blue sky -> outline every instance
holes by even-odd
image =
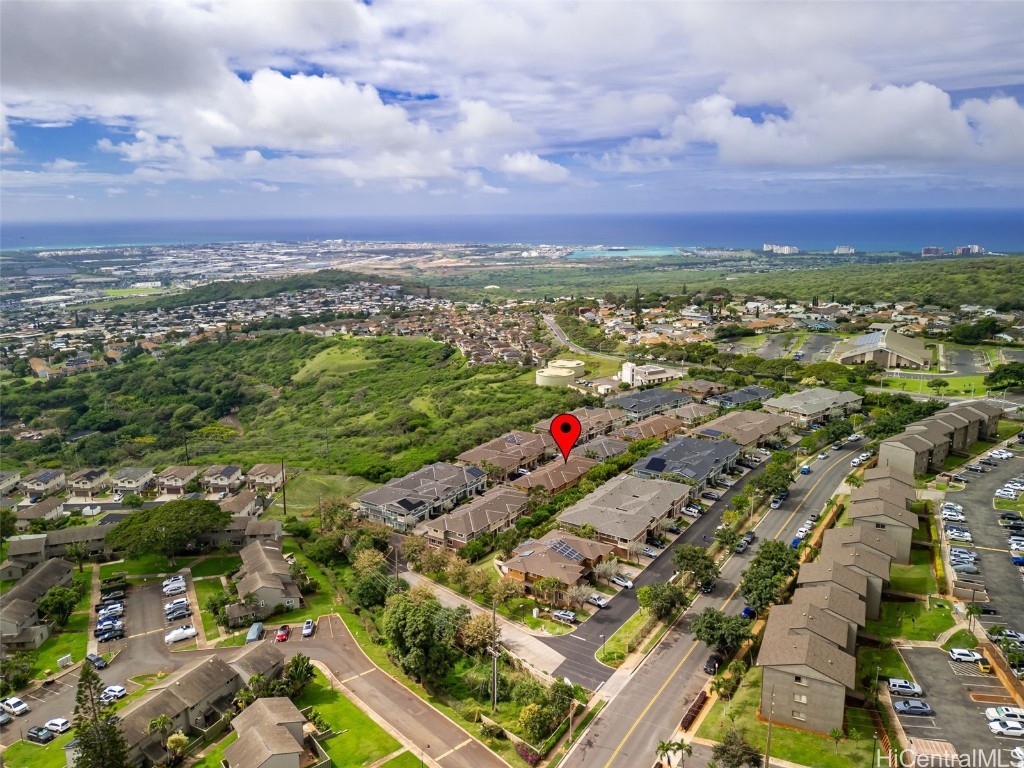
[[[777,210],[861,208],[1020,207],[1024,202],[1024,51],[1018,35],[1024,24],[1023,3],[779,2],[423,2],[110,0],[9,0],[0,5],[2,208],[4,221],[202,217],[218,218],[491,213]]]

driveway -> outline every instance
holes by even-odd
[[[804,354],[804,362],[810,363],[823,361],[827,359],[838,342],[839,338],[830,334],[820,333],[811,333],[805,339],[800,349]]]
[[[915,681],[922,685],[925,694],[924,698],[935,711],[934,717],[904,716],[898,718],[908,736],[913,738],[946,740],[952,743],[959,754],[981,754],[996,750],[1003,750],[1003,762],[990,762],[989,765],[1010,765],[1009,750],[1022,744],[1021,740],[994,736],[988,730],[984,712],[987,707],[1013,703],[995,675],[980,673],[975,665],[953,662],[941,648],[916,647],[899,649]],[[1006,697],[1005,701],[992,704],[991,697]],[[977,701],[976,697],[990,697],[988,701]]]
[[[987,359],[981,351],[967,348],[953,348],[946,345],[945,350],[946,365],[949,370],[953,371],[959,376],[970,376],[983,374],[990,370]]]

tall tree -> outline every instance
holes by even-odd
[[[148,724],[147,731],[149,734],[160,733],[161,739],[161,747],[166,749],[166,739],[173,726],[173,721],[167,714],[161,714],[150,720]]]
[[[80,573],[83,572],[83,564],[89,555],[88,551],[84,544],[77,542],[72,542],[66,546],[64,555],[65,559],[69,559],[77,563]]]
[[[138,511],[115,525],[107,537],[107,543],[112,549],[123,552],[127,557],[138,557],[148,553],[159,552],[167,558],[169,565],[174,566],[174,555],[199,536],[225,527],[230,521],[230,513],[222,510],[217,503],[205,500],[183,499],[169,502],[157,507]]]
[[[691,621],[690,630],[695,637],[709,646],[724,654],[729,655],[736,651],[743,642],[751,637],[748,622],[740,616],[728,616],[716,609],[708,607]]]
[[[282,678],[288,686],[290,696],[297,696],[315,677],[315,669],[308,656],[297,652],[285,665],[282,671]]]
[[[76,768],[129,768],[128,747],[117,722],[112,720],[112,708],[100,701],[104,685],[95,669],[90,664],[83,664],[81,669],[76,696],[76,702],[73,719],[77,744]]]
[[[686,593],[681,586],[662,583],[643,586],[636,591],[639,604],[658,619],[663,620],[667,618],[678,608],[687,605]]]
[[[745,766],[752,768],[761,768],[764,760],[758,749],[749,743],[742,732],[734,728],[726,732],[721,743],[715,745],[712,750],[713,758],[721,768],[741,768]]]
[[[684,756],[692,756],[692,747],[685,742],[681,741],[659,741],[656,752],[660,761],[664,763],[668,766],[671,766],[671,758],[673,754],[679,754]],[[681,767],[685,762],[685,757],[682,757],[680,764]]]
[[[62,586],[55,586],[50,588],[38,602],[38,610],[53,619],[61,626],[66,624],[79,599],[79,594],[76,589]]]
[[[382,633],[395,653],[402,668],[415,679],[430,684],[440,683],[455,663],[457,652],[454,641],[469,617],[469,611],[463,607],[456,609],[445,608],[435,599],[414,600],[404,594],[398,594],[389,598],[382,620]]]
[[[673,560],[680,573],[692,573],[695,583],[701,583],[709,579],[716,578],[719,574],[719,568],[712,557],[705,548],[689,544],[684,544],[677,547],[673,555]]]

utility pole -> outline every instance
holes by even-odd
[[[496,711],[497,701],[498,673],[498,663],[499,653],[496,647],[496,601],[492,601],[492,644],[490,650],[492,657],[492,714]]]
[[[287,479],[286,474],[286,467],[283,458],[281,462],[282,476],[282,485],[281,487],[283,511],[286,518],[287,516],[286,482]]]
[[[323,535],[324,531],[323,524],[323,515],[322,500],[321,495],[318,491],[317,516],[318,514],[318,527],[320,535]]]

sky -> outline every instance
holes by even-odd
[[[595,213],[1024,207],[1024,2],[704,2],[627,0],[387,1],[4,0],[0,5],[0,211],[5,222],[150,219],[538,213]]]

